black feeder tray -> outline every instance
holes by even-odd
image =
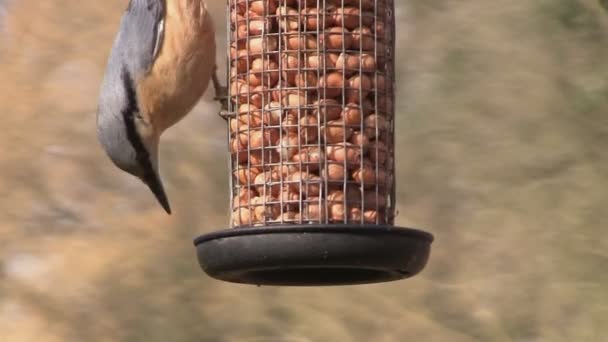
[[[431,244],[434,238],[431,234],[423,231],[386,225],[305,224],[250,228],[241,228],[219,231],[197,237],[194,242],[196,247],[200,266],[211,277],[228,282],[259,285],[300,286],[351,285],[393,281],[412,277],[424,268],[429,258]]]

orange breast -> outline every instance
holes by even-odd
[[[215,67],[215,44],[213,24],[209,14],[202,0],[166,0],[166,14],[164,26],[164,39],[158,55],[150,71],[138,85],[138,97],[142,114],[154,129],[153,134],[159,136],[166,129],[181,120],[193,107],[205,91]]]

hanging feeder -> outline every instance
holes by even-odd
[[[261,285],[339,285],[381,282],[408,278],[420,272],[429,258],[432,235],[418,230],[395,227],[394,51],[395,31],[393,0],[228,0],[229,41],[228,88],[224,99],[222,116],[227,120],[230,154],[231,228],[198,237],[195,242],[201,267],[210,276],[224,281]]]

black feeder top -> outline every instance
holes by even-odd
[[[424,268],[429,258],[431,244],[434,239],[432,235],[423,231],[386,225],[355,225],[335,224],[329,225],[306,224],[265,227],[229,229],[200,236],[194,241],[200,266],[211,277],[228,282],[257,285],[300,286],[352,285],[393,281],[412,277]]]

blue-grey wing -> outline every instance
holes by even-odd
[[[164,19],[164,10],[163,0],[131,0],[128,7],[123,16],[121,21],[120,30],[115,42],[112,53],[118,55],[112,57],[117,58],[121,61],[119,62],[111,60],[110,63],[125,63],[129,72],[136,81],[146,72],[150,69],[157,55],[162,43]]]
[[[151,67],[161,46],[163,38],[164,10],[163,0],[131,0],[128,7],[122,17],[119,31],[114,41],[106,69],[101,89],[99,109],[100,114],[106,113],[117,116],[126,104],[123,76],[125,72],[136,84]]]

